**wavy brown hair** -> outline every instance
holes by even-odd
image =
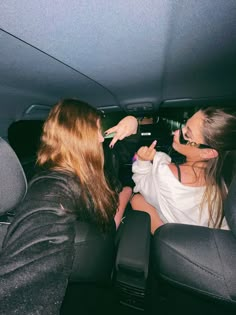
[[[205,174],[206,188],[203,200],[203,202],[207,200],[209,212],[209,224],[212,223],[213,227],[220,227],[224,216],[223,209],[223,203],[227,195],[227,187],[230,183],[235,172],[236,129],[236,109],[232,107],[223,108],[209,107],[200,109],[204,116],[202,129],[204,141],[204,143],[215,149],[218,153],[217,157],[210,159],[206,162]]]
[[[98,135],[100,123],[100,116],[97,110],[88,104],[84,102],[74,99],[64,99],[56,104],[51,110],[47,119],[44,124],[42,136],[37,158],[37,164],[46,169],[64,171],[72,173],[77,176],[80,186],[81,195],[80,198],[82,205],[85,206],[87,211],[93,211],[90,217],[94,215],[94,219],[101,227],[107,227],[114,218],[118,205],[118,194],[111,190],[106,180],[104,173],[104,157],[102,144],[98,141]]]

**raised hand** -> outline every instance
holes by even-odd
[[[148,146],[144,146],[139,149],[137,153],[137,156],[139,160],[148,161],[152,161],[154,158],[156,152],[155,147],[157,143],[157,139],[156,141],[155,139],[149,147]]]
[[[133,116],[128,116],[124,118],[117,124],[117,125],[105,131],[105,134],[108,135],[112,133],[116,133],[115,134],[109,146],[112,147],[113,147],[118,140],[121,140],[128,136],[132,135],[137,133],[138,123],[137,119]]]

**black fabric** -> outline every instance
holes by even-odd
[[[117,141],[117,142],[113,148],[112,150],[115,151],[118,157],[120,162],[120,166],[124,165],[125,164],[130,164],[132,161],[132,159],[136,151],[139,147],[140,135],[140,128],[138,128],[137,133],[128,137],[125,138],[121,141]]]
[[[122,191],[123,186],[128,186],[133,187],[134,185],[132,178],[132,171],[131,169],[132,159],[135,153],[139,147],[140,135],[140,129],[138,128],[137,134],[132,135],[123,139],[122,141],[118,141],[113,148],[108,147],[112,139],[105,139],[103,145],[105,161],[104,166],[104,170],[108,181],[112,189],[116,190],[118,192]]]
[[[78,196],[76,197],[74,193],[74,188],[79,186],[74,177],[67,174],[59,174],[48,172],[35,177],[29,186],[29,189],[24,200],[16,210],[16,214],[14,220],[10,226],[4,242],[0,258],[0,314],[22,314],[26,315],[31,314],[59,314],[60,309],[67,286],[68,280],[72,273],[75,260],[75,255],[80,255],[79,249],[75,250],[76,218],[73,213],[78,205]],[[92,255],[92,246],[89,257],[83,258],[83,260],[89,262]],[[79,265],[80,259],[79,256],[76,259]],[[82,208],[78,211],[87,211]],[[112,272],[108,269],[108,273]]]
[[[119,193],[120,192],[122,191],[122,184],[119,179],[120,161],[116,151],[110,148],[109,146],[109,142],[105,141],[103,144],[104,156],[104,172],[107,180],[111,188],[112,189]]]

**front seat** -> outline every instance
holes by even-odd
[[[25,174],[21,165],[15,153],[7,142],[0,137],[0,199],[0,248],[1,248],[5,234],[14,214],[14,210],[20,202],[24,197],[26,193],[27,187],[27,182]]]
[[[180,313],[185,314],[236,314],[236,176],[231,184],[225,205],[225,214],[230,230],[210,229],[211,228],[179,224],[166,224],[159,228],[154,234],[152,248],[152,281],[153,285],[152,290],[152,314],[158,314],[158,309],[164,309],[166,314]]]

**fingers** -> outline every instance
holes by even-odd
[[[129,135],[128,131],[125,129],[124,128],[120,130],[119,127],[120,126],[116,126],[114,127],[113,127],[109,129],[105,132],[106,134],[106,135],[114,133],[113,139],[112,140],[110,144],[109,143],[109,147],[111,147],[112,148],[118,140],[122,140]],[[113,132],[114,131],[116,132]]]
[[[110,147],[112,148],[118,140],[122,140],[127,137],[127,133],[125,132],[119,132],[115,133],[115,134],[110,144],[109,143],[109,147]]]
[[[109,145],[110,148],[113,148],[115,144],[119,139],[119,136],[118,138],[117,133],[113,138]]]
[[[157,142],[156,140],[154,141],[153,141],[151,145],[149,147],[145,146],[141,147],[138,151],[137,153],[138,159],[146,161],[152,161],[156,153],[155,147]]]
[[[142,147],[138,150],[141,150],[143,152],[149,153],[153,151],[154,150],[157,143],[157,140],[154,140],[149,147],[145,146]]]
[[[155,139],[149,147],[150,150],[153,150],[155,147],[157,143],[157,139],[156,141]]]
[[[111,147],[112,149],[115,144],[119,139],[119,137],[116,132],[117,132],[118,127],[117,125],[113,127],[108,129],[105,131],[105,135],[109,135],[114,134],[113,138],[109,145],[110,149]]]
[[[105,133],[106,134],[108,135],[109,134],[113,133],[117,131],[117,125],[113,127],[106,130]]]
[[[111,135],[112,133],[116,133],[115,134],[112,140],[109,145],[110,148],[112,148],[118,140],[123,140],[124,138],[136,133],[137,132],[138,122],[136,118],[132,116],[128,116],[124,118],[115,126],[110,128],[105,131],[105,135]]]

